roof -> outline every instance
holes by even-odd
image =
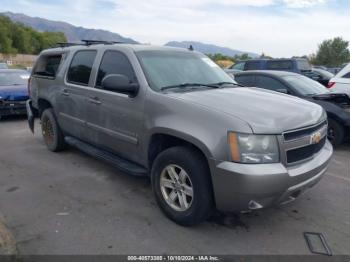
[[[162,46],[149,45],[135,44],[128,44],[118,43],[116,44],[100,44],[86,45],[82,44],[80,45],[75,45],[64,47],[58,47],[44,50],[43,53],[44,53],[62,52],[62,50],[71,50],[76,51],[74,50],[92,49],[96,49],[100,48],[105,49],[114,49],[125,48],[133,50],[134,52],[143,51],[183,51],[189,50],[185,48]]]

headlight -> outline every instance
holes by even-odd
[[[230,132],[228,137],[231,155],[232,161],[241,163],[252,164],[277,163],[280,161],[279,156],[279,150],[278,146],[277,137],[273,135],[262,135],[240,134]]]

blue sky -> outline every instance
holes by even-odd
[[[188,40],[199,41],[257,53],[264,53],[278,57],[309,54],[315,52],[319,43],[325,39],[340,36],[350,41],[349,23],[350,19],[350,0],[176,0],[149,0],[145,1],[133,0],[1,0],[0,11],[10,11],[55,20],[64,21],[79,26],[113,31],[141,42],[161,45],[172,40]]]

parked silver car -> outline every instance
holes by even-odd
[[[232,79],[205,55],[189,50],[168,47],[86,42],[86,45],[57,48],[43,51],[34,67],[30,82],[31,99],[27,104],[30,128],[34,126],[33,113],[37,113],[41,119],[43,138],[49,150],[56,151],[63,150],[68,143],[89,154],[102,159],[131,174],[150,176],[154,193],[159,206],[169,218],[182,225],[193,225],[206,220],[214,208],[224,211],[254,210],[292,201],[307,189],[315,185],[325,173],[333,151],[331,144],[327,140],[327,116],[321,106],[293,97],[264,90],[238,87]]]

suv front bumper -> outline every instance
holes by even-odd
[[[210,163],[215,200],[217,209],[221,211],[230,212],[245,211],[255,209],[264,208],[275,205],[283,204],[295,200],[299,195],[319,182],[327,170],[329,162],[333,153],[332,145],[327,141],[322,150],[309,161],[304,163],[293,166],[285,166],[281,163],[273,164],[260,164],[256,165],[242,164],[230,162],[218,162],[212,159]]]

